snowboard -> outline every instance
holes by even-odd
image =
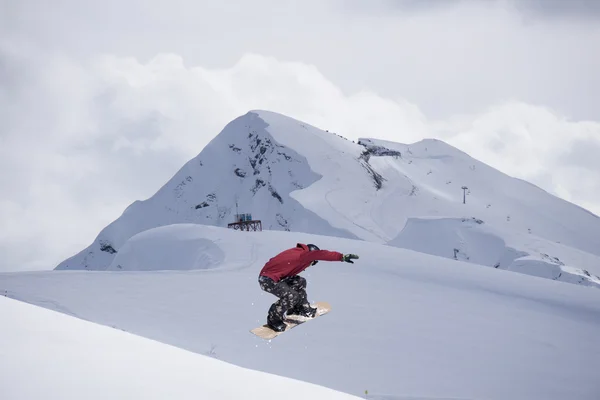
[[[266,325],[266,324],[255,328],[250,331],[257,336],[264,339],[269,340],[274,338],[290,330],[297,326],[314,319],[327,313],[331,310],[331,305],[327,302],[316,302],[311,306],[317,308],[316,316],[312,318],[297,316],[293,316],[287,317],[285,323],[287,326],[285,330],[281,332],[274,331]]]

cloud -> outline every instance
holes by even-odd
[[[538,106],[513,101],[491,107],[485,112],[479,115],[456,117],[451,121],[443,122],[436,127],[439,136],[473,156],[510,175],[527,180],[558,196],[587,208],[600,215],[600,203],[596,199],[600,191],[600,163],[591,155],[600,145],[600,123],[589,121],[572,121],[554,111]]]
[[[0,173],[0,249],[4,255],[2,269],[48,269],[89,244],[103,227],[118,217],[131,202],[151,196],[187,161],[194,156],[232,119],[252,109],[268,109],[286,114],[353,139],[360,137],[375,137],[407,143],[426,137],[439,137],[509,174],[527,179],[570,200],[600,212],[599,167],[592,149],[599,146],[600,126],[597,122],[573,121],[546,107],[515,101],[499,103],[479,113],[458,115],[443,120],[430,118],[416,104],[401,98],[388,98],[367,90],[346,93],[315,65],[248,53],[230,67],[214,68],[188,63],[178,54],[160,54],[145,62],[132,57],[109,55],[92,57],[84,61],[33,47],[5,45],[0,45],[1,75],[8,84],[0,88]]]
[[[368,2],[357,0],[348,0],[341,3],[346,7],[357,12],[365,12],[384,13],[388,12],[411,13],[425,13],[434,9],[458,7],[462,6],[490,8],[490,7],[507,8],[519,11],[524,17],[540,19],[550,18],[556,21],[573,19],[584,20],[591,20],[600,17],[600,4],[595,0],[487,0],[483,2],[479,0],[372,0]]]
[[[120,57],[134,57],[144,63],[161,53],[179,54],[189,65],[201,65],[207,68],[228,68],[248,53],[271,55],[281,60],[296,60],[313,65],[346,94],[361,91],[372,91],[393,100],[407,99],[433,118],[447,118],[458,113],[479,113],[489,106],[512,99],[546,106],[574,119],[591,119],[600,114],[600,52],[596,51],[600,38],[600,25],[569,18],[543,18],[544,10],[560,7],[574,9],[576,1],[475,1],[459,0],[429,1],[283,0],[274,2],[265,0],[220,2],[172,0],[109,0],[98,2],[71,0],[48,2],[23,0],[12,3],[5,35],[34,42],[41,48],[70,55],[80,60],[100,54],[113,54]],[[578,8],[580,15],[587,13],[587,8]]]
[[[593,21],[600,17],[600,3],[595,0],[570,0],[566,1],[562,0],[514,0],[515,6],[525,14],[547,18],[551,18],[555,20],[574,19],[579,21],[584,20]]]

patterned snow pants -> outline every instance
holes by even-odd
[[[284,278],[278,282],[274,282],[270,277],[260,276],[258,280],[261,289],[280,298],[272,304],[268,312],[267,323],[278,323],[282,322],[286,311],[310,305],[307,300],[306,285],[306,279],[298,275],[290,277]]]

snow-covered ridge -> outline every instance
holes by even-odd
[[[465,261],[491,267],[572,283],[600,287],[600,266],[598,257],[588,253],[540,238],[535,235],[501,230],[488,226],[481,220],[473,218],[431,218],[410,218],[402,232],[388,244],[442,257]]]
[[[439,140],[427,139],[411,144],[403,144],[364,137],[357,143],[292,118],[268,111],[256,110],[234,119],[198,155],[183,166],[180,171],[149,199],[135,202],[116,220],[100,232],[93,244],[59,265],[57,269],[105,270],[130,237],[147,229],[178,223],[193,223],[224,227],[233,220],[237,209],[261,220],[264,229],[311,233],[393,244],[406,227],[407,221],[426,218],[473,218],[485,221],[485,226],[496,229],[495,234],[519,254],[531,254],[525,234],[587,253],[585,265],[552,253],[534,269],[520,268],[522,272],[553,278],[562,273],[581,276],[573,282],[590,283],[597,273],[589,270],[590,259],[600,256],[600,219],[590,212],[554,196],[527,182],[510,177],[474,159],[467,154]],[[554,262],[545,263],[557,257],[566,264],[557,270]],[[445,252],[444,256],[453,258],[453,253]],[[433,221],[428,228],[438,229]],[[432,246],[447,246],[441,242]],[[546,267],[551,270],[539,272]]]
[[[346,400],[359,399],[353,396],[308,383],[239,367],[207,356],[194,353],[125,332],[0,296],[0,312],[4,324],[0,332],[0,392],[5,400],[24,400],[45,399],[49,400],[112,399],[212,399],[216,400],[243,399],[298,399],[315,398]]]
[[[233,270],[245,267],[257,261],[255,236],[260,233],[243,233],[216,227],[193,224],[174,224],[147,230],[135,235],[126,242],[107,268],[108,271],[147,271],[200,270],[224,269]],[[240,240],[240,234],[250,235],[248,240]]]

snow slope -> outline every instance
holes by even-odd
[[[197,223],[218,226],[233,222],[237,203],[239,212],[251,214],[262,221],[264,229],[310,233],[363,240],[378,243],[397,243],[407,222],[416,218],[440,217],[440,224],[447,218],[474,218],[482,220],[519,253],[530,253],[524,234],[531,234],[548,242],[555,242],[590,255],[560,258],[566,265],[557,272],[556,263],[549,261],[558,255],[550,254],[533,269],[519,267],[519,271],[551,278],[563,273],[574,283],[594,284],[595,277],[584,274],[590,263],[577,264],[581,258],[600,264],[600,218],[581,208],[558,198],[524,181],[512,178],[474,159],[455,148],[437,140],[425,140],[409,145],[362,138],[360,144],[285,116],[267,111],[252,111],[232,121],[195,157],[149,199],[135,202],[126,209],[121,217],[102,230],[90,246],[58,265],[56,269],[105,270],[130,237],[145,230],[175,223]],[[433,220],[428,226],[430,237],[441,227]],[[463,186],[469,188],[463,205]]]
[[[431,218],[411,218],[399,235],[388,244],[443,257],[449,257],[478,264],[561,281],[599,287],[600,283],[600,265],[598,256],[540,238],[535,235],[503,230],[488,226],[478,219],[456,218]]]
[[[292,232],[240,232],[217,227],[183,224],[156,228],[136,235],[124,244],[106,271],[56,271],[0,274],[0,294],[123,330],[245,367],[305,381],[361,397],[366,389],[373,398],[388,399],[423,398],[499,399],[597,399],[600,386],[597,375],[600,368],[600,290],[496,269],[372,242]],[[265,322],[266,311],[275,298],[259,289],[256,276],[264,263],[278,251],[295,245],[297,241],[315,243],[323,248],[360,254],[357,263],[322,262],[302,273],[308,279],[309,299],[330,301],[333,310],[327,316],[309,322],[269,342],[253,336],[248,330]],[[210,249],[211,262],[196,257],[196,247]]]
[[[348,400],[359,398],[314,385],[243,368],[144,338],[0,296],[0,313],[3,324],[0,334],[0,393],[3,400],[131,399],[216,399],[303,399],[312,398]]]

